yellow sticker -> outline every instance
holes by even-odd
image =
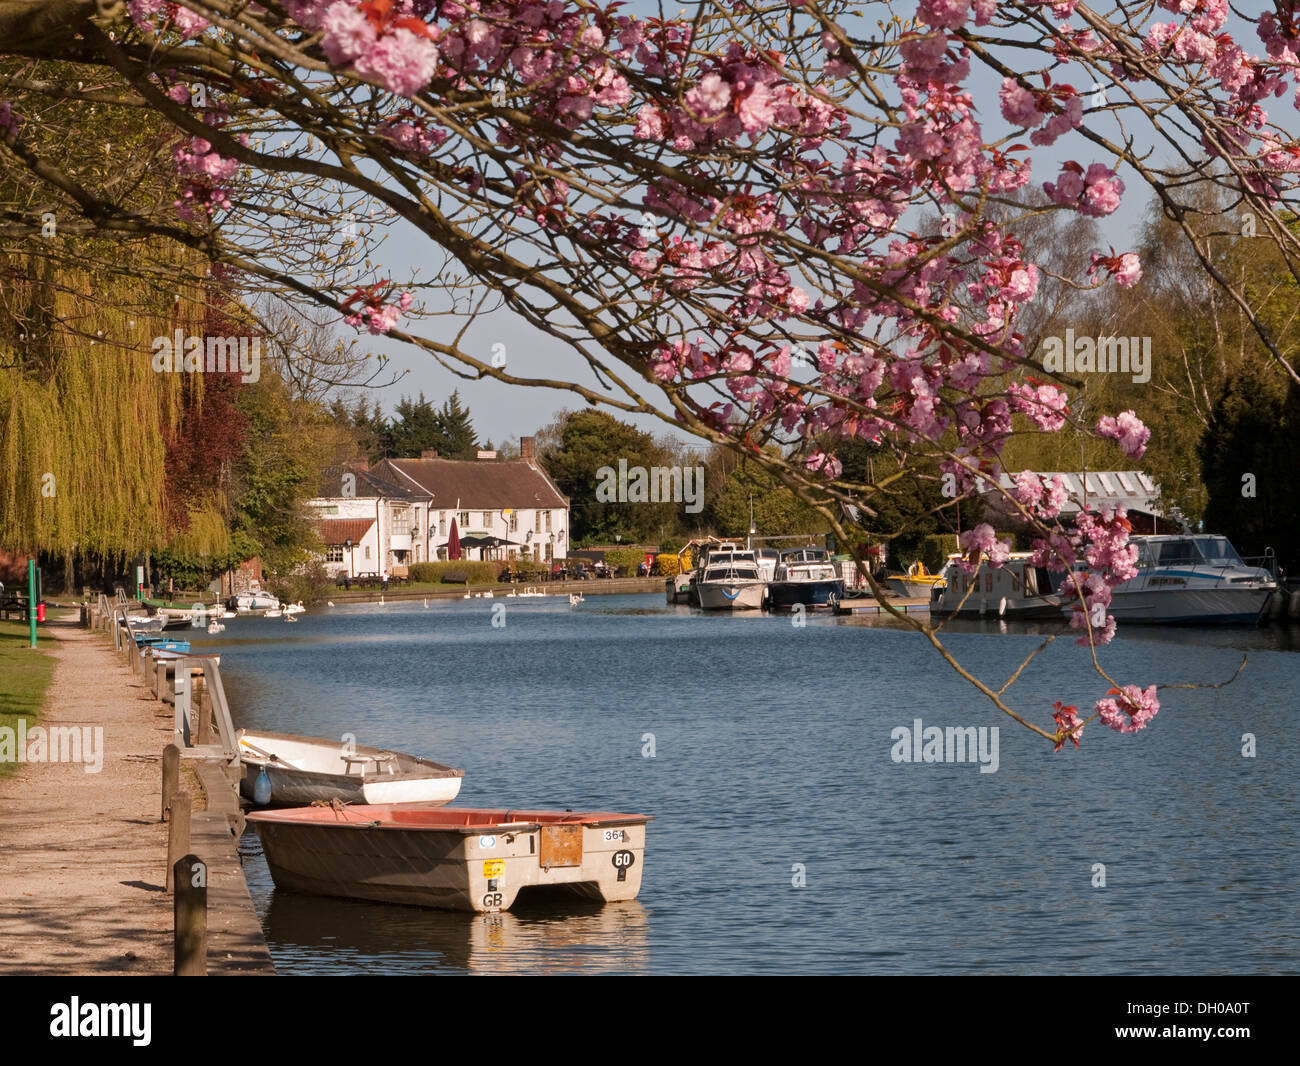
[[[505,862],[502,860],[485,860],[483,863],[483,876],[489,879],[503,877],[505,870]]]

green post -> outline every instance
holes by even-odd
[[[29,615],[30,648],[37,648],[37,614],[36,605],[37,595],[36,566],[35,559],[29,557],[28,568]]]

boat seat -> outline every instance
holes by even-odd
[[[371,768],[377,772],[382,768],[390,773],[394,772],[394,764],[397,757],[395,753],[389,752],[382,752],[376,755],[344,754],[340,756],[346,765],[345,773],[352,774],[354,764],[360,764],[360,773],[363,777]]]

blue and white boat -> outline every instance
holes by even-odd
[[[700,607],[705,610],[760,610],[766,597],[767,582],[762,578],[754,551],[725,543],[711,548],[693,580],[696,594]]]
[[[803,547],[781,551],[774,579],[768,586],[769,603],[772,608],[787,608],[797,606],[830,606],[844,597],[845,587],[837,567],[827,550],[813,547]]]
[[[1130,539],[1139,546],[1138,574],[1112,590],[1111,612],[1118,621],[1155,624],[1257,624],[1278,582],[1268,570],[1246,564],[1226,537],[1208,534],[1139,536]]]

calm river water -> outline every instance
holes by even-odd
[[[1250,654],[1240,679],[1224,689],[1163,689],[1161,711],[1144,733],[1123,736],[1091,723],[1079,748],[1060,751],[998,712],[915,634],[861,620],[814,617],[798,629],[788,616],[706,616],[650,596],[591,596],[572,609],[564,598],[371,604],[315,610],[296,623],[242,617],[194,643],[218,651],[237,725],[357,741],[425,755],[467,771],[458,806],[596,809],[651,813],[641,898],[631,903],[474,916],[275,892],[254,833],[243,838],[246,871],[278,971],[288,974],[417,973],[1300,973],[1300,905],[1296,783],[1300,778],[1300,631],[1284,629],[1203,630],[1123,629],[1102,663],[1120,683],[1222,682]],[[1056,698],[1088,708],[1106,687],[1068,637],[1033,662],[1010,692],[1014,708],[1047,728]],[[979,765],[893,762],[891,731],[923,725],[999,727],[997,772],[981,773]],[[1043,638],[1039,630],[970,623],[947,639],[953,654],[996,689]],[[1255,757],[1242,757],[1245,733],[1254,734]],[[505,607],[505,626],[492,627],[493,608]]]

